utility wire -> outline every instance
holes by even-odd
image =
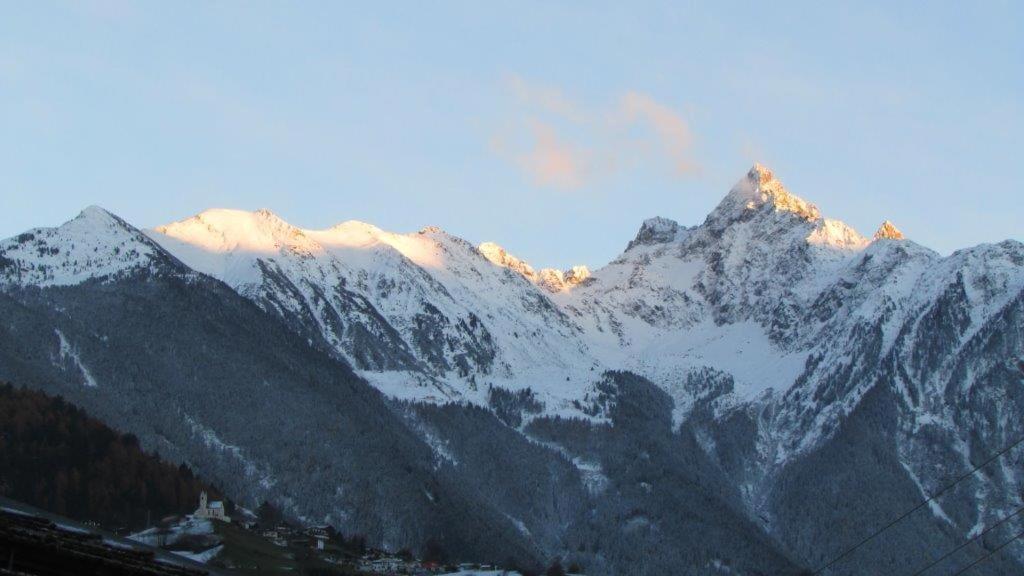
[[[960,576],[968,570],[990,557],[1023,536],[1024,536],[1024,530],[999,546],[952,575],[953,576]]]
[[[1015,442],[1004,448],[982,463],[933,494],[923,501],[897,518],[844,551],[830,561],[814,571],[813,576],[820,574],[847,556],[906,518],[929,503],[947,492],[960,482],[970,477],[982,468],[993,462],[1009,451],[1024,442],[1024,436]]]
[[[982,538],[989,532],[999,527],[1024,511],[1024,505],[1012,513],[1003,518],[994,524],[985,529],[981,532],[935,560],[926,566],[915,572],[912,576],[919,576],[928,570],[974,542]]]

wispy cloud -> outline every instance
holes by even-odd
[[[585,151],[576,148],[561,139],[554,127],[538,120],[533,120],[531,124],[532,148],[519,158],[519,163],[522,169],[533,178],[536,184],[564,189],[578,188],[584,182],[588,164]]]
[[[583,123],[587,122],[587,116],[581,106],[564,95],[560,89],[556,88],[531,84],[518,76],[511,76],[507,78],[507,82],[520,104],[532,108],[538,108],[575,123]]]
[[[669,107],[658,102],[646,95],[636,92],[629,92],[622,99],[621,108],[628,124],[641,123],[646,124],[656,135],[660,141],[663,152],[671,163],[676,174],[683,175],[696,171],[697,165],[692,157],[693,137],[689,126],[681,116]]]
[[[674,176],[684,176],[697,172],[698,166],[693,154],[694,137],[687,121],[671,107],[637,91],[628,91],[611,105],[588,106],[567,96],[558,88],[533,84],[517,76],[507,78],[507,85],[515,100],[516,116],[492,140],[492,146],[500,155],[516,165],[535,185],[565,190],[579,189],[622,170],[667,164]]]

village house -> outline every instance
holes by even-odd
[[[390,574],[397,573],[405,570],[405,563],[401,558],[393,557],[383,557],[370,560],[365,560],[360,563],[360,570],[383,574]]]
[[[324,550],[329,539],[328,531],[326,526],[315,526],[307,528],[306,533],[309,538],[309,543],[311,548],[320,551]]]
[[[287,546],[287,535],[283,534],[278,528],[268,528],[270,529],[265,529],[260,532],[261,536],[271,541],[274,545],[282,547]]]
[[[200,495],[199,507],[194,513],[194,517],[221,521],[224,522],[231,522],[227,516],[223,501],[208,501],[208,495],[204,490]]]

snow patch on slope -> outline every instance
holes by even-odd
[[[225,442],[217,435],[215,431],[205,426],[186,413],[183,418],[190,428],[193,435],[198,437],[206,447],[217,452],[230,456],[243,465],[246,475],[257,480],[260,486],[265,489],[271,488],[276,482],[268,472],[260,469],[258,465],[247,458],[240,447]]]
[[[73,364],[81,374],[85,386],[94,388],[99,385],[91,373],[82,362],[77,350],[71,345],[60,330],[56,329],[54,331],[59,340],[59,352],[61,361],[66,361],[70,359]]]
[[[951,526],[956,525],[950,517],[945,512],[937,501],[933,500],[928,500],[928,506],[934,516],[942,520]],[[932,498],[926,490],[918,477],[908,465],[901,460],[901,464],[911,479],[915,484],[925,499]]]

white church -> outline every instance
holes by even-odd
[[[194,513],[194,517],[199,518],[204,518],[226,522],[230,522],[230,518],[226,516],[225,508],[222,501],[215,501],[209,502],[207,493],[203,491],[200,496],[199,506]]]

